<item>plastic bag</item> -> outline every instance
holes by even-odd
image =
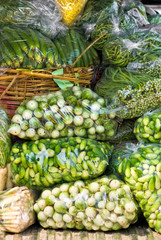
[[[138,117],[142,116],[146,112],[154,110],[160,107],[161,107],[161,90],[160,92],[161,80],[159,79],[153,79],[155,80],[150,80],[144,83],[140,83],[135,88],[130,85],[118,91],[114,98],[113,102],[107,107],[108,113],[114,113],[119,117],[123,119],[129,119]]]
[[[120,35],[127,34],[130,29],[137,28],[137,26],[133,18],[132,18],[123,12],[121,8],[120,10],[120,2],[116,1],[112,1],[114,2],[108,7],[102,10],[101,14],[100,15],[97,20],[96,25],[91,34],[91,37],[93,41],[97,40],[100,36],[101,38],[101,39],[97,41],[94,45],[95,48],[99,50],[102,50],[106,42],[107,41],[111,40],[114,38],[118,38]],[[107,33],[102,37],[101,36],[105,33]]]
[[[45,0],[47,1],[39,0],[36,1],[32,0],[13,0],[15,1],[9,0],[1,0],[0,11],[0,25],[3,26],[13,25],[16,26],[24,26],[35,29],[39,30],[47,36],[52,37],[56,36],[59,32],[63,32],[68,28],[61,22],[62,18],[62,17],[55,5],[54,0]]]
[[[133,120],[124,120],[118,129],[117,133],[116,134],[112,140],[109,141],[113,143],[118,143],[124,141],[131,140],[135,140],[136,138],[134,132],[133,134],[134,126],[135,121]]]
[[[155,78],[160,78],[161,76],[161,59],[160,54],[161,56],[161,50],[157,50],[157,51],[150,53],[138,59],[133,62],[128,63],[127,68],[130,71],[137,72],[143,74],[147,74],[152,77]]]
[[[161,233],[160,209],[161,199],[161,149],[159,144],[127,144],[123,150],[121,145],[121,151],[119,148],[115,152],[114,157],[111,161],[112,165],[124,180],[130,187],[135,197],[138,202],[143,214],[147,221],[149,225],[149,227],[154,228],[157,232]]]
[[[83,11],[84,8],[86,3],[87,3],[87,0],[55,0],[55,2],[57,6],[61,13],[62,17],[62,22],[68,26],[72,26],[79,17]]]
[[[110,67],[107,67],[99,80],[96,84],[94,90],[98,95],[108,100],[108,104],[111,103],[114,97],[117,93],[118,91],[127,86],[130,85],[134,87],[137,86],[138,83],[145,82],[151,79],[151,77],[145,74],[134,72],[131,71],[126,68],[116,67],[108,66]]]
[[[160,108],[156,110],[151,112],[145,113],[141,118],[137,119],[135,123],[134,132],[138,141],[148,143],[152,142],[153,143],[161,143],[161,130],[160,132],[161,126],[161,110]]]
[[[4,110],[0,108],[0,168],[4,168],[6,165],[7,164],[10,152],[11,145],[11,141],[10,134],[7,132],[9,128],[9,120]]]
[[[70,30],[59,36],[53,40],[50,39],[36,30],[29,28],[18,28],[4,27],[0,33],[0,40],[1,44],[0,51],[0,63],[2,67],[6,67],[21,68],[19,67],[28,68],[48,68],[59,67],[63,66],[72,65],[75,61],[81,54],[90,44],[83,36],[74,30]],[[99,64],[99,58],[97,53],[92,46],[76,63],[75,67],[88,67],[92,65]]]
[[[129,225],[136,222],[138,217],[138,207],[132,195],[129,187],[121,181],[114,176],[103,176],[103,177],[90,181],[85,182],[81,181],[77,181],[74,183],[63,184],[58,186],[56,186],[52,189],[44,190],[34,206],[40,225],[45,228],[61,229],[67,229],[67,228],[80,230],[84,229],[89,230],[100,231],[98,230],[107,231],[113,230],[115,231],[124,228],[128,228]]]
[[[33,208],[35,200],[35,196],[36,196],[34,192],[30,190],[25,187],[17,187],[4,191],[0,191],[0,230],[3,231],[15,233],[19,233],[23,231],[33,224],[35,223],[36,219],[35,213]]]
[[[156,32],[155,29],[151,28],[153,29],[141,29],[137,31],[132,31],[131,34],[123,36],[112,41],[107,41],[102,51],[103,60],[102,61],[104,65],[108,65],[109,64],[117,66],[124,67],[128,65],[128,63],[131,64],[131,62],[138,61],[138,62],[143,60],[141,59],[148,57],[150,58],[152,54],[156,54],[160,52],[161,50],[161,35]]]
[[[58,91],[53,92],[46,95],[38,96],[33,97],[32,99],[26,100],[17,108],[16,113],[11,120],[11,124],[9,130],[10,133],[19,137],[19,138],[36,140],[42,138],[54,138],[76,136],[84,137],[104,141],[108,140],[113,138],[117,129],[118,124],[113,115],[108,116],[107,114],[106,103],[104,99],[100,97],[95,93],[91,90],[83,87],[73,86],[73,87]]]
[[[148,16],[148,20],[150,24],[160,24],[161,26],[161,14],[158,14],[154,15],[151,16],[151,15]]]
[[[136,23],[139,27],[149,24],[148,18],[146,13],[146,9],[142,2],[138,0],[125,0],[123,1],[122,2],[121,7],[123,8],[124,12],[130,16],[134,19]]]
[[[32,141],[21,143],[15,143],[12,148],[10,156],[11,164],[11,177],[13,181],[16,185],[22,186],[26,186],[30,188],[41,189],[52,186],[57,183],[61,182],[65,182],[74,181],[81,179],[91,179],[99,176],[103,174],[108,164],[108,160],[111,153],[112,149],[108,143],[98,142],[94,140],[90,139],[84,139],[79,137],[75,138],[71,137],[69,138],[59,139],[57,140],[43,139],[36,141]]]

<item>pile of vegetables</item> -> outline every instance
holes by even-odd
[[[161,234],[161,102],[161,62],[160,58],[161,46],[160,16],[146,16],[146,9],[141,2],[133,0],[124,1],[116,0],[82,0],[49,0],[29,1],[19,0],[2,0],[0,4],[0,65],[2,69],[0,79],[0,100],[12,85],[16,91],[10,92],[16,97],[16,93],[21,86],[17,88],[16,82],[20,77],[15,75],[14,80],[6,72],[6,68],[15,68],[20,70],[24,68],[35,69],[46,72],[53,69],[53,81],[55,71],[69,68],[73,73],[73,64],[83,72],[85,67],[90,67],[87,71],[95,70],[91,84],[93,89],[83,87],[73,83],[59,90],[41,95],[38,94],[25,100],[20,104],[10,122],[4,110],[0,109],[0,230],[16,233],[23,231],[37,220],[43,228],[88,230],[101,231],[115,231],[126,228],[137,221],[140,213],[142,212],[150,227]],[[1,96],[4,77],[10,82]],[[78,71],[74,76],[79,79]],[[21,81],[29,81],[24,77]]]
[[[116,120],[111,118],[115,117],[112,113],[109,117],[107,114],[106,103],[104,99],[99,96],[91,90],[83,87],[73,86],[73,87],[47,94],[47,95],[33,97],[32,99],[26,100],[17,108],[16,113],[13,117],[11,121],[12,123],[9,129],[10,134],[20,137],[18,138],[36,140],[42,138],[54,138],[75,136],[91,138],[91,139],[104,140],[112,139],[115,134],[118,125]]]
[[[142,116],[145,113],[152,110],[156,109],[161,106],[161,96],[160,98],[161,91],[160,93],[161,87],[160,89],[161,84],[161,80],[159,79],[153,79],[155,80],[150,80],[146,82],[141,83],[134,87],[130,85],[117,91],[117,93],[114,97],[114,98],[113,102],[109,105],[108,110],[109,108],[109,112],[115,112],[115,114],[121,118],[126,119],[130,119]]]
[[[130,85],[133,87],[136,87],[138,83],[139,84],[145,82],[152,79],[149,75],[137,73],[138,72],[133,72],[124,67],[116,67],[108,66],[104,71],[104,72],[99,80],[95,86],[94,91],[100,96],[106,99],[107,99],[108,103],[111,103],[118,91]]]
[[[80,55],[90,44],[89,42],[85,40],[83,36],[76,31],[72,29],[58,36],[52,40],[43,34],[36,30],[30,28],[8,27],[4,27],[0,33],[0,41],[1,45],[0,50],[0,63],[2,67],[7,67],[18,68],[20,67],[31,68],[31,67],[40,69],[43,68],[62,67],[60,66],[72,65],[75,61]],[[92,65],[99,64],[99,58],[97,53],[92,46],[76,63],[75,67],[88,67]]]
[[[98,231],[98,230],[107,231],[114,230],[118,230],[122,228],[126,228],[132,223],[136,222],[138,217],[138,206],[133,198],[129,187],[121,181],[114,176],[108,176],[110,177],[103,176],[103,177],[93,180],[89,182],[77,181],[73,183],[62,184],[51,189],[44,190],[34,206],[34,210],[36,211],[39,222],[42,227],[47,228],[59,229],[60,228],[66,229],[67,228],[73,229],[74,228],[80,230],[84,229]]]
[[[119,146],[114,154],[113,158],[111,162],[111,165],[114,170],[130,187],[143,213],[143,214],[147,221],[150,227],[155,229],[157,232],[161,233],[161,223],[160,219],[161,219],[160,213],[161,195],[161,148],[159,144],[128,144],[128,143],[121,147],[121,152]]]
[[[79,137],[75,138],[71,137],[69,138],[59,139],[57,140],[43,139],[35,141],[24,142],[23,144],[15,143],[12,148],[10,156],[11,164],[11,169],[13,182],[17,185],[22,186],[26,186],[30,188],[41,189],[52,186],[57,183],[62,182],[66,182],[75,181],[81,179],[89,179],[97,177],[102,174],[103,174],[108,164],[108,160],[112,149],[108,143],[101,143],[94,140],[88,139],[84,139]]]
[[[145,113],[142,117],[138,118],[136,122],[135,123],[134,132],[138,141],[148,143],[161,143],[161,110],[160,108],[148,113]]]

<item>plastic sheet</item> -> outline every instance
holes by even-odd
[[[89,182],[77,181],[75,183],[63,184],[47,190],[43,191],[40,197],[34,205],[34,209],[37,213],[37,217],[41,226],[45,228],[62,229],[68,229],[66,228],[75,229],[82,230],[82,229],[98,231],[108,231],[112,230],[115,231],[123,228],[127,228],[130,224],[136,222],[138,217],[138,207],[132,195],[129,187],[121,181],[114,176],[103,176],[103,177],[93,180]]]
[[[157,232],[161,233],[160,211],[161,195],[160,189],[161,183],[160,177],[161,175],[161,163],[160,159],[161,153],[160,144],[134,144],[128,143],[124,146],[121,146],[117,148],[117,152],[115,151],[113,159],[111,161],[112,167],[113,165],[116,171],[124,180],[130,187],[135,197],[138,202],[143,214],[147,221],[149,225],[149,227],[154,228]]]
[[[108,164],[109,157],[113,148],[107,143],[102,143],[94,140],[88,139],[84,139],[79,137],[75,138],[71,137],[69,138],[59,139],[57,140],[43,139],[36,141],[32,141],[21,143],[15,143],[12,148],[10,157],[11,163],[11,175],[13,182],[17,185],[22,186],[26,186],[37,190],[42,189],[53,186],[57,183],[62,182],[67,182],[74,181],[82,179],[91,179],[99,176],[103,174]]]
[[[21,27],[22,26],[31,28],[36,29],[40,31],[47,36],[51,37],[55,37],[59,32],[63,32],[68,28],[61,22],[62,18],[62,17],[55,5],[55,4],[54,0],[45,0],[47,1],[39,0],[36,1],[32,0],[14,0],[16,1],[8,0],[1,0],[0,11],[0,25],[3,26],[7,26],[12,25]]]
[[[23,139],[29,139],[36,140],[42,138],[60,138],[64,137],[77,136],[105,141],[113,138],[117,130],[118,123],[117,122],[112,114],[108,116],[107,114],[106,103],[104,99],[96,94],[90,89],[85,88],[76,86],[58,91],[53,92],[46,95],[36,96],[30,99],[25,101],[17,108],[16,113],[11,120],[11,123],[9,131],[12,135],[15,135]]]

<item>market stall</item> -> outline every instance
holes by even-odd
[[[104,1],[88,0],[81,1],[55,0],[42,1],[4,0],[0,4],[0,179],[0,238],[5,239],[92,239],[134,239],[161,239],[161,225],[161,90],[161,22],[160,5],[151,6],[138,0],[108,0]]]

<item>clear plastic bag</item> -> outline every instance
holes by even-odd
[[[82,13],[86,3],[87,3],[87,0],[55,0],[56,5],[60,11],[60,12],[62,16],[62,20],[65,25],[70,26],[74,24],[81,14]]]
[[[101,230],[102,231],[118,230],[124,228],[128,228],[129,225],[136,222],[138,217],[138,207],[132,195],[129,187],[121,181],[117,179],[115,175],[105,176],[91,181],[82,182],[84,181],[77,181],[73,183],[64,184],[56,186],[52,189],[44,190],[34,206],[40,225],[45,228],[62,229],[67,229],[67,228],[80,230],[85,229],[90,231],[92,230],[97,231]]]
[[[4,168],[6,165],[7,164],[10,152],[11,145],[11,141],[10,134],[7,132],[9,128],[9,120],[5,112],[1,107],[0,109],[0,168]]]
[[[33,208],[36,196],[34,192],[25,187],[16,187],[8,190],[2,191],[0,191],[0,230],[2,231],[14,233],[19,233],[23,231],[33,224],[35,223],[36,219],[35,213]]]
[[[160,108],[156,110],[151,112],[145,113],[143,116],[136,120],[134,130],[134,132],[138,141],[148,143],[152,142],[153,143],[161,143],[161,130],[160,132],[161,126],[161,110]]]
[[[53,92],[46,95],[38,96],[33,97],[32,99],[26,100],[17,108],[16,113],[11,120],[11,124],[9,129],[9,133],[23,139],[29,139],[36,140],[42,138],[60,138],[64,137],[77,136],[105,141],[113,138],[117,130],[118,123],[114,118],[116,117],[112,115],[107,115],[106,103],[104,99],[96,94],[91,89],[75,86],[73,87],[58,91]]]
[[[9,0],[1,0],[0,11],[0,24],[1,26],[5,26],[12,25],[22,27],[20,26],[25,26],[31,28],[36,29],[40,31],[44,34],[49,37],[53,37],[56,36],[59,32],[63,32],[68,28],[61,22],[62,18],[62,17],[55,5],[55,4],[54,0],[45,0],[47,1],[39,0],[36,1],[32,0],[13,0],[15,1]]]
[[[149,75],[133,72],[124,67],[116,67],[108,66],[104,71],[104,72],[99,80],[96,84],[94,88],[94,90],[97,94],[106,99],[107,99],[109,105],[111,103],[114,97],[117,93],[118,91],[127,86],[130,85],[134,87],[137,86],[138,83],[145,82],[151,79],[152,79]]]
[[[118,147],[116,151],[114,151],[114,155],[111,161],[112,166],[109,165],[110,169],[114,167],[115,170],[130,187],[133,193],[135,198],[139,204],[144,216],[149,224],[149,227],[154,228],[157,232],[161,233],[160,209],[161,199],[161,149],[159,144],[136,144],[126,143],[128,144]]]
[[[113,102],[107,107],[108,111],[108,113],[114,113],[119,117],[123,119],[130,119],[142,116],[145,113],[156,109],[160,107],[161,107],[161,90],[160,92],[161,80],[159,79],[153,79],[155,80],[151,80],[138,84],[135,88],[130,85],[118,91],[114,98]]]
[[[63,67],[68,65],[72,65],[81,54],[90,44],[90,42],[84,39],[84,37],[76,31],[72,29],[66,32],[62,35],[58,36],[52,40],[39,32],[30,28],[24,28],[14,27],[16,28],[8,27],[4,27],[0,33],[0,40],[1,44],[0,51],[0,63],[1,67],[18,68],[35,68],[40,69],[44,68]],[[88,51],[84,53],[82,57],[79,59],[75,65],[75,67],[87,67],[99,64],[99,57],[95,49],[92,46]]]
[[[22,186],[26,186],[37,190],[53,186],[57,183],[62,182],[67,182],[74,181],[82,179],[91,179],[99,176],[103,174],[108,164],[109,157],[113,148],[107,143],[102,142],[98,142],[94,140],[77,137],[77,138],[69,137],[71,138],[67,138],[55,140],[47,139],[43,139],[36,141],[32,141],[21,143],[15,143],[12,148],[10,156],[11,164],[11,177],[13,181],[16,185]]]
[[[102,61],[104,65],[109,65],[107,64],[123,67],[125,67],[132,62],[138,61],[138,63],[143,60],[144,62],[143,58],[151,58],[151,55],[159,54],[161,50],[161,35],[157,33],[157,32],[154,27],[149,30],[149,28],[145,29],[141,29],[132,31],[129,35],[120,36],[120,38],[117,38],[112,41],[107,41],[102,51],[103,60]],[[147,60],[146,63],[148,62]]]

